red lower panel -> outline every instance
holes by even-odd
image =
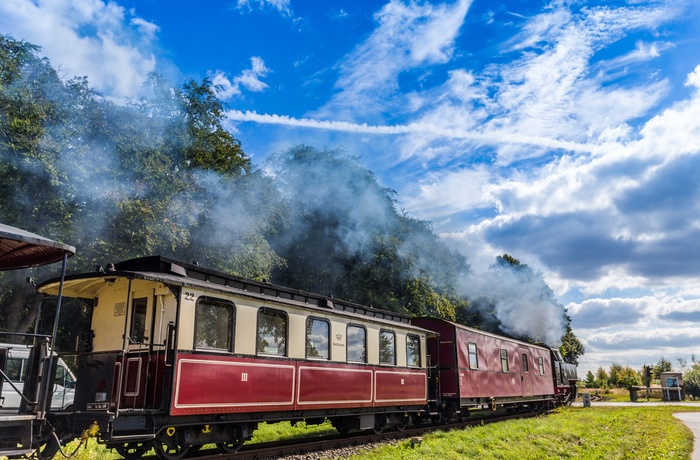
[[[176,359],[174,394],[171,415],[226,413],[224,412],[264,412],[271,411],[418,405],[425,405],[427,396],[427,379],[425,370],[411,370],[396,368],[368,366],[355,366],[337,363],[298,362],[289,360],[282,360],[183,354]]]
[[[299,365],[298,403],[301,409],[322,406],[326,407],[339,406],[343,407],[354,406],[370,406],[372,402],[372,369],[327,366],[321,367],[314,367]]]
[[[417,404],[426,402],[427,392],[427,380],[425,371],[415,371],[396,370],[377,368],[375,372],[375,401],[377,405],[385,405],[386,403],[407,404]]]
[[[221,360],[216,357],[196,355],[180,355],[177,362],[175,389],[171,414],[178,415],[196,413],[210,413],[256,411],[289,410],[293,409],[295,367],[294,363],[269,360],[250,360],[234,358]]]

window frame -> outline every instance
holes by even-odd
[[[306,320],[305,339],[305,355],[306,359],[329,361],[331,358],[331,326],[330,322],[327,318],[323,318],[312,316],[308,316]],[[309,347],[310,343],[309,338],[309,334],[312,330],[308,329],[310,320],[312,322],[318,321],[326,324],[326,356],[309,356]]]
[[[544,360],[542,356],[538,357],[538,364],[540,375],[545,375],[544,362]]]
[[[129,333],[132,344],[143,344],[147,338],[147,333],[146,329],[148,322],[148,305],[149,301],[148,297],[137,297],[132,299],[131,304],[131,313]],[[142,326],[140,329],[136,330],[136,326]],[[140,319],[139,323],[142,323],[137,325],[137,319]]]
[[[478,350],[478,346],[476,342],[468,342],[468,358],[469,368],[472,370],[479,370]],[[472,366],[472,356],[475,362]],[[472,349],[472,344],[473,346],[473,352]]]
[[[200,350],[224,352],[234,352],[234,346],[236,314],[236,307],[235,303],[229,300],[221,298],[208,296],[199,296],[195,304],[195,312],[193,338],[193,348],[196,350]],[[225,348],[198,344],[198,312],[202,303],[206,303],[208,302],[210,306],[217,304],[230,308],[230,321],[228,321],[227,342],[227,347]]]
[[[502,372],[505,373],[509,372],[508,354],[508,350],[506,349],[500,349],[500,356]]]
[[[396,333],[395,331],[386,329],[380,329],[379,333],[378,352],[378,359],[379,365],[386,365],[397,366],[397,354]],[[382,361],[382,351],[381,338],[383,334],[390,334],[392,338],[392,363]]]
[[[288,348],[289,330],[289,314],[284,310],[266,307],[263,306],[258,309],[256,316],[256,355],[274,357],[288,357],[289,347]],[[259,335],[260,317],[261,313],[266,314],[275,312],[282,314],[279,316],[284,318],[285,327],[284,336],[284,353],[269,353],[259,350]]]
[[[416,334],[412,334],[408,333],[406,336],[406,367],[415,367],[420,368],[422,365],[422,350],[420,336]],[[414,339],[417,346],[417,353],[409,353],[409,343]],[[409,356],[414,356],[415,358],[414,362],[409,362]]]
[[[525,373],[529,373],[529,357],[527,353],[522,353],[522,372]]]
[[[346,362],[351,363],[361,363],[366,364],[368,359],[367,346],[367,328],[363,325],[349,323],[346,327]],[[350,335],[347,330],[352,327],[363,331],[363,346],[364,358],[361,360],[351,360],[348,355],[350,350],[350,345],[349,341]]]

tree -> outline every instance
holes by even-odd
[[[589,370],[587,373],[586,378],[584,382],[586,388],[595,388],[597,387],[596,383],[596,379],[595,376],[592,371]]]
[[[446,247],[434,233],[429,223],[411,217],[397,210],[394,191],[381,186],[372,172],[362,167],[357,158],[339,149],[321,150],[301,145],[269,157],[267,167],[273,172],[280,195],[284,198],[285,218],[279,222],[271,236],[272,247],[286,262],[274,271],[273,278],[277,283],[326,294],[374,307],[420,315],[428,314],[454,319],[458,308],[466,308],[466,302],[457,298],[455,287],[459,276],[469,269],[466,260]]]
[[[620,379],[620,375],[623,369],[622,365],[617,363],[613,363],[610,368],[610,371],[608,375],[608,382],[610,387],[615,388],[619,388]]]
[[[268,244],[267,234],[281,214],[276,206],[280,203],[271,179],[254,169],[239,144],[223,127],[223,104],[216,97],[210,82],[189,81],[179,88],[154,75],[149,78],[151,98],[116,106],[94,92],[84,77],[63,82],[47,60],[39,57],[39,47],[0,35],[0,194],[0,221],[70,244],[79,249],[69,265],[69,271],[83,271],[108,262],[146,255],[161,254],[205,264],[245,276],[269,279],[273,267],[283,263]],[[33,287],[20,281],[30,275],[41,279],[56,272],[50,267],[5,273],[0,278],[3,296],[0,300],[0,327],[25,332],[34,320]],[[74,317],[81,318],[79,306]]]
[[[618,380],[618,388],[628,388],[634,386],[638,386],[642,383],[640,374],[629,366],[625,366],[624,368],[619,371]]]
[[[693,362],[693,363],[688,371],[683,374],[684,391],[686,395],[690,396],[694,399],[700,397],[700,363]]]
[[[673,370],[672,362],[664,357],[661,357],[653,369],[653,375],[655,380],[661,380],[661,372],[669,372]]]
[[[599,388],[608,388],[609,385],[608,380],[608,375],[604,368],[603,367],[599,367],[596,372],[596,383]]]
[[[585,348],[582,342],[575,335],[571,327],[571,318],[566,314],[567,325],[565,334],[562,337],[562,344],[560,347],[560,351],[565,362],[571,364],[578,365],[578,357],[582,356],[585,352]]]

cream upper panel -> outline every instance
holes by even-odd
[[[92,329],[94,333],[93,346],[93,351],[121,350],[123,347],[123,340],[122,338],[127,320],[127,306],[130,298],[128,282],[125,280],[118,280],[114,285],[102,290],[97,299],[97,304],[93,311],[92,322]]]
[[[202,296],[220,299],[231,302],[235,305],[235,315],[233,353],[255,356],[256,352],[258,312],[263,307],[284,312],[287,318],[286,358],[306,359],[306,322],[309,317],[327,320],[329,324],[330,361],[339,362],[347,362],[347,328],[349,324],[363,326],[366,331],[367,364],[379,364],[379,334],[381,330],[390,330],[395,332],[396,366],[406,366],[406,334],[413,334],[420,337],[421,351],[421,366],[426,367],[426,348],[425,335],[415,331],[410,331],[400,325],[396,325],[373,323],[363,318],[357,318],[335,315],[334,311],[312,310],[301,307],[222,293],[215,293],[194,289],[183,288],[181,296],[182,301],[178,348],[183,349],[193,349],[196,300]]]
[[[168,322],[175,320],[176,300],[171,291],[165,286],[159,283],[141,280],[129,280],[122,278],[117,278],[99,290],[96,300],[96,305],[93,311],[91,328],[94,332],[93,352],[120,350],[129,346],[124,339],[125,334],[132,335],[131,327],[133,314],[133,305],[134,299],[145,299],[146,306],[144,330],[140,332],[144,338],[144,343],[162,344],[165,339],[165,328]],[[131,349],[137,346],[131,344]]]

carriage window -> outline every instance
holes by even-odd
[[[528,358],[527,354],[522,353],[522,370],[524,373],[528,373],[529,371],[529,367]]]
[[[287,320],[287,314],[282,311],[270,309],[263,307],[258,310],[257,323],[257,353],[262,354],[282,356],[286,356]]]
[[[211,348],[232,351],[231,346],[232,342],[234,318],[234,305],[230,302],[218,299],[204,297],[200,297],[197,301],[195,312],[195,348]]]
[[[320,319],[308,318],[306,324],[306,357],[308,358],[329,359],[329,330],[330,330],[328,321]]]
[[[359,326],[347,325],[347,362],[366,362],[366,331],[364,327]]]
[[[380,364],[389,364],[393,365],[396,364],[396,359],[395,336],[393,332],[389,331],[380,331],[379,338],[379,360]]]
[[[132,311],[130,337],[133,343],[143,343],[145,338],[147,306],[148,300],[147,298],[135,298],[132,303]]]
[[[501,360],[502,372],[508,372],[509,369],[508,364],[508,355],[507,350],[501,348],[500,352]]]
[[[477,347],[476,343],[471,342],[469,343],[468,344],[468,348],[469,368],[472,369],[478,369],[478,358]]]
[[[540,375],[544,375],[545,373],[543,359],[544,358],[540,357],[538,359],[539,371]]]
[[[407,355],[407,366],[421,367],[421,356],[420,341],[420,337],[415,335],[406,335]]]

